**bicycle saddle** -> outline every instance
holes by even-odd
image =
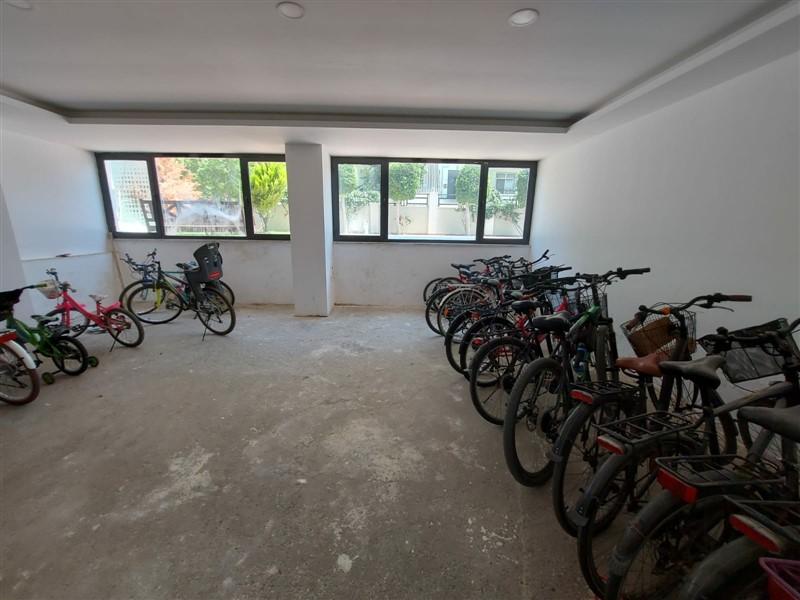
[[[790,439],[797,443],[800,443],[800,405],[790,408],[742,407],[738,412],[738,416],[777,434]]]
[[[88,296],[96,302],[100,302],[109,296],[102,294],[91,294]]]
[[[452,267],[459,270],[463,269],[467,270],[471,269],[474,265],[474,263],[470,264],[461,264],[451,263]]]
[[[35,320],[38,324],[45,324],[59,321],[61,317],[55,316],[31,315],[31,318]]]
[[[512,310],[518,313],[526,313],[529,311],[537,309],[540,305],[538,301],[530,300],[520,300],[518,301],[512,302],[511,306]]]
[[[715,389],[720,385],[721,381],[717,373],[717,371],[725,361],[724,357],[717,355],[711,355],[699,359],[688,361],[665,361],[660,363],[660,368],[663,373],[678,375],[695,382],[710,386]]]
[[[657,351],[642,357],[621,357],[616,360],[615,366],[621,369],[634,371],[640,374],[656,377],[660,377],[662,373],[660,366],[667,358],[664,353]]]
[[[530,325],[535,329],[545,331],[566,332],[570,329],[571,325],[569,318],[569,313],[562,312],[551,315],[534,318],[529,320]]]

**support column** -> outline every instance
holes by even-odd
[[[333,260],[332,226],[330,180],[330,160],[320,144],[290,143],[285,146],[288,181],[288,191],[290,215],[294,310],[296,316],[329,316],[333,303],[332,276]]]

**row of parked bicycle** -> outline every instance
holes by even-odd
[[[47,269],[48,279],[39,283],[0,293],[0,320],[6,325],[0,333],[0,400],[13,405],[27,404],[38,396],[42,382],[52,384],[58,371],[74,377],[99,364],[98,358],[90,355],[78,337],[88,331],[95,333],[107,333],[113,338],[112,351],[117,343],[127,347],[137,347],[143,342],[145,333],[142,323],[157,324],[173,321],[183,310],[192,310],[207,330],[219,335],[226,335],[235,328],[234,293],[222,280],[222,258],[217,242],[202,245],[194,254],[195,261],[177,264],[179,271],[164,271],[154,249],[143,262],[137,262],[127,254],[123,260],[130,268],[135,280],[124,288],[116,302],[109,304],[102,303],[108,296],[89,294],[96,307],[92,310],[73,296],[76,291],[67,281],[61,281],[56,269]],[[48,299],[57,301],[56,307],[45,315],[31,315],[34,324],[28,324],[14,316],[14,306],[20,302],[23,291],[35,288]],[[49,359],[56,371],[44,371],[40,376],[37,369],[45,363],[44,359]]]
[[[458,275],[434,280],[424,289],[428,327],[444,337],[447,362],[468,380],[471,399],[481,417],[503,428],[503,451],[510,474],[524,486],[541,486],[551,481],[554,514],[565,533],[576,539],[580,568],[588,586],[601,599],[800,598],[800,352],[793,337],[800,323],[780,318],[761,325],[696,337],[696,310],[753,300],[749,295],[704,294],[684,303],[643,305],[620,327],[636,356],[618,357],[614,327],[607,308],[607,286],[651,269],[617,269],[603,273],[560,276],[571,267],[538,265],[550,257],[547,252],[535,262],[504,256],[453,265]],[[734,385],[772,377],[762,388],[727,403],[719,396],[720,370]],[[692,359],[699,346],[707,355]]]

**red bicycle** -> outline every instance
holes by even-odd
[[[138,318],[121,306],[120,302],[116,302],[104,307],[101,302],[108,296],[89,294],[96,304],[96,312],[91,312],[82,304],[77,301],[68,293],[77,291],[68,283],[59,281],[57,270],[50,268],[46,272],[55,282],[55,289],[50,299],[60,299],[56,308],[47,315],[60,317],[61,325],[65,327],[71,337],[77,337],[86,331],[90,324],[107,333],[117,342],[128,347],[134,347],[140,345],[144,338],[144,331],[141,323]]]

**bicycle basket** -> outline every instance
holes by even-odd
[[[735,341],[731,343],[729,348],[720,349],[714,341],[702,337],[699,341],[702,348],[709,354],[719,354],[725,358],[725,362],[722,366],[723,373],[732,384],[782,374],[783,370],[783,360],[781,355],[772,344],[752,345],[744,345]],[[788,325],[787,320],[782,318],[761,325],[730,332],[730,335],[751,336],[770,331],[776,331]],[[795,356],[800,357],[800,353],[791,335],[786,340]]]
[[[55,281],[51,279],[40,282],[40,283],[36,285],[43,286],[35,288],[43,295],[48,299],[53,300],[58,299],[59,295],[59,290],[57,285]]]
[[[23,289],[18,289],[2,292],[0,292],[0,319],[5,320],[13,314],[13,306],[19,302]]]
[[[680,336],[678,319],[673,315],[660,315],[648,314],[643,322],[635,318],[621,324],[621,330],[637,356],[641,357],[655,352],[659,352],[670,355],[677,344]],[[696,349],[695,333],[696,329],[696,318],[694,313],[687,311],[683,311],[688,337],[687,350],[689,354],[693,353]]]

